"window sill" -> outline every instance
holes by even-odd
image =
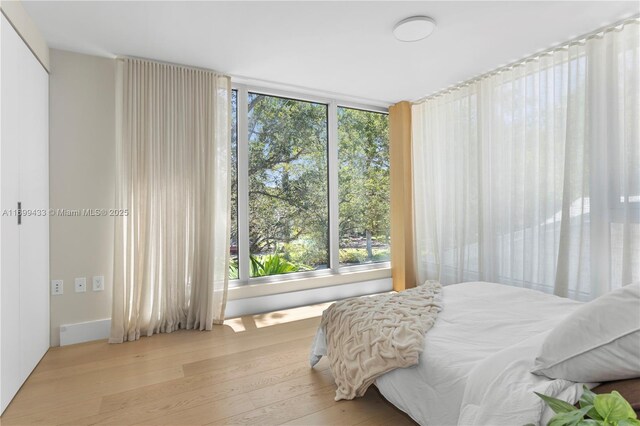
[[[264,277],[269,279],[257,283],[247,284],[230,287],[228,291],[228,300],[233,300],[306,290],[365,281],[391,278],[391,269],[388,262],[377,267],[365,269],[359,269],[356,267],[336,273],[328,272],[323,274],[301,277]]]

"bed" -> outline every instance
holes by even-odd
[[[553,380],[530,373],[538,349],[549,331],[564,318],[579,307],[582,303],[531,290],[486,282],[472,282],[443,287],[444,308],[440,313],[434,327],[426,334],[423,351],[418,364],[412,367],[393,370],[376,379],[375,384],[383,396],[422,425],[469,425],[546,423],[553,413],[545,407],[533,392],[538,392],[575,402],[581,393],[582,384],[563,380]],[[311,365],[327,352],[323,331],[318,329],[311,351]]]

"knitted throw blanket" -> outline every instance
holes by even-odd
[[[326,337],[327,353],[331,370],[337,386],[335,401],[363,396],[369,386],[381,375],[396,368],[408,367],[417,364],[423,347],[425,333],[432,327],[442,307],[441,292],[441,285],[434,281],[427,281],[424,285],[398,293],[385,294],[369,297],[354,298],[336,302],[323,312],[321,324]]]

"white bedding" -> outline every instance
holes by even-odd
[[[532,392],[535,391],[574,400],[580,395],[581,385],[561,380],[552,380],[530,374],[535,356],[544,336],[563,318],[579,306],[578,302],[530,290],[492,283],[472,282],[443,287],[444,306],[434,327],[426,334],[423,353],[417,366],[392,371],[377,379],[376,386],[387,399],[422,425],[512,425],[544,422],[552,414]],[[324,337],[320,329],[312,347],[311,361],[313,365],[324,353]]]

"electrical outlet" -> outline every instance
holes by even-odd
[[[104,276],[93,276],[93,291],[103,291],[104,289]]]
[[[79,278],[75,278],[75,292],[86,292],[86,277],[81,277]]]
[[[51,294],[55,296],[56,295],[62,295],[63,293],[63,280],[52,280],[51,283]]]

